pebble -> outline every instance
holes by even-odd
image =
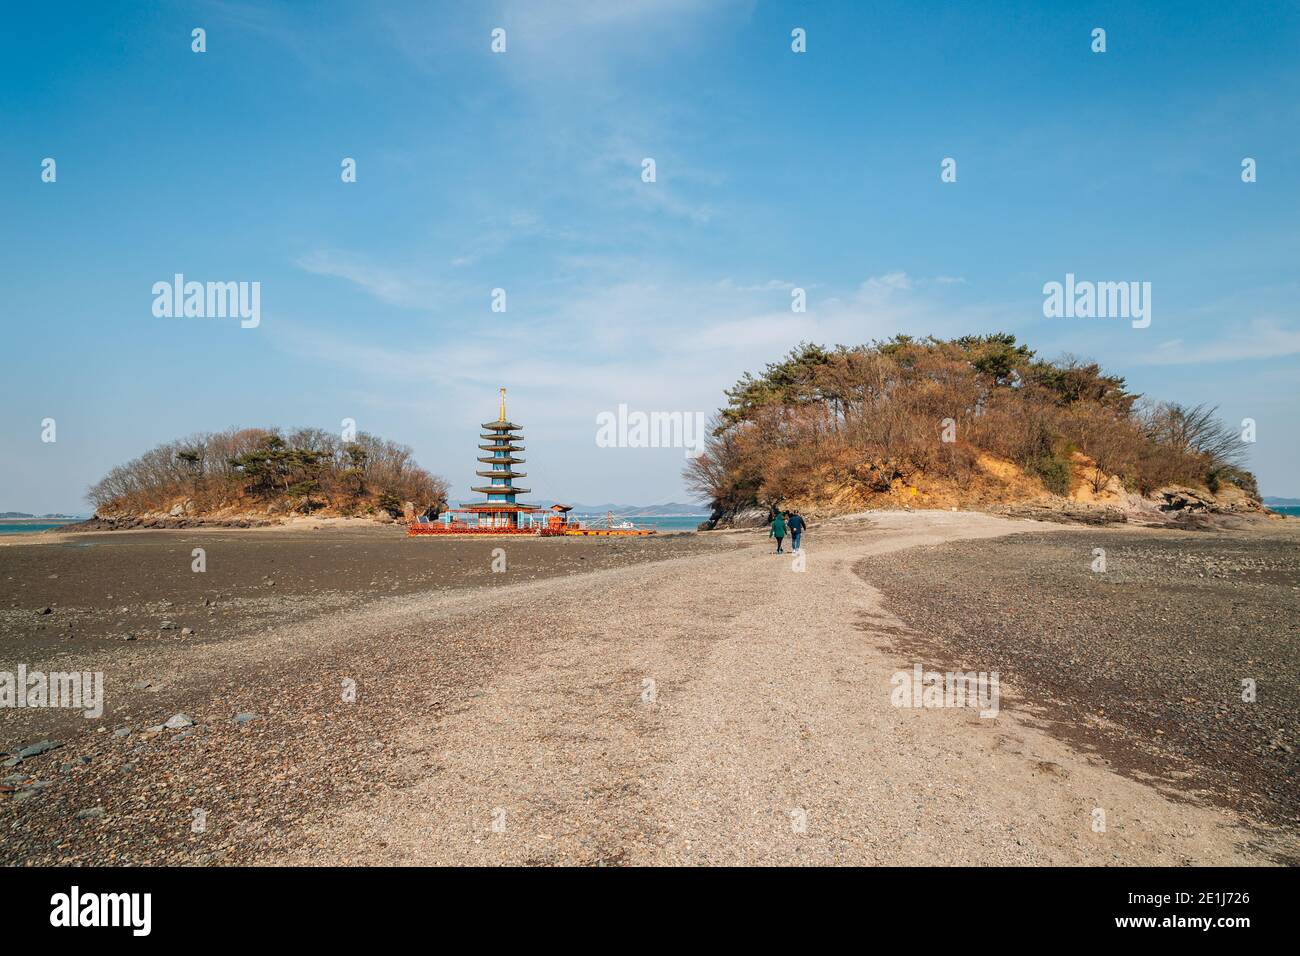
[[[35,796],[41,791],[53,785],[53,781],[31,781],[25,788],[17,792],[12,799],[15,802],[21,802]]]
[[[102,818],[105,812],[103,807],[98,806],[77,811],[74,815],[76,819],[81,820],[96,818]]]
[[[28,759],[62,747],[64,744],[54,741],[48,740],[44,740],[24,748],[18,751],[17,756],[21,759]]]
[[[163,726],[169,729],[179,729],[192,726],[193,722],[188,716],[182,713],[177,713],[167,720]]]

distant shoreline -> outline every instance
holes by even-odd
[[[71,522],[87,520],[91,516],[83,516],[60,514],[40,515],[11,514],[7,515],[0,515],[0,524],[31,522]]]
[[[30,517],[28,518],[0,518],[0,535],[38,534],[47,531],[59,529],[86,519],[76,518],[48,518]]]

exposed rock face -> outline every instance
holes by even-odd
[[[1256,498],[1238,487],[1224,482],[1215,494],[1204,488],[1171,484],[1147,498],[1127,491],[1112,477],[1098,493],[1091,487],[1077,486],[1068,498],[1039,492],[1032,496],[1007,495],[1011,500],[959,498],[944,499],[932,492],[919,494],[907,485],[901,491],[912,491],[913,498],[902,495],[897,481],[889,493],[873,494],[864,505],[844,507],[831,498],[818,502],[784,502],[782,507],[794,507],[808,519],[821,519],[873,508],[900,508],[974,510],[1045,521],[1099,525],[1133,522],[1141,525],[1204,528],[1235,526],[1223,523],[1264,516],[1267,512]],[[728,516],[717,512],[700,529],[762,527],[771,519],[768,510],[753,507]]]
[[[1161,511],[1194,514],[1262,513],[1265,509],[1259,501],[1235,485],[1223,484],[1215,494],[1206,489],[1178,485],[1172,485],[1159,489],[1154,497]]]
[[[769,524],[770,518],[768,510],[754,508],[739,512],[732,520],[732,527],[751,528],[763,527]]]
[[[85,521],[61,527],[60,531],[81,532],[152,528],[159,529],[175,529],[209,527],[237,528],[266,527],[279,523],[265,518],[234,517],[226,518],[211,518],[176,516],[171,513],[148,513],[140,515],[97,515]]]
[[[716,508],[708,520],[701,523],[697,530],[713,530],[721,528],[757,528],[766,526],[770,520],[769,513],[766,509],[756,508],[743,509],[731,514],[727,514]]]
[[[1130,516],[1122,507],[1082,504],[1057,498],[1039,501],[993,507],[992,512],[1018,518],[1026,518],[1057,523],[1078,523],[1092,525],[1104,525],[1128,522]]]
[[[1214,503],[1214,496],[1207,492],[1202,492],[1186,486],[1169,486],[1158,490],[1156,499],[1164,502],[1159,506],[1161,511],[1185,511],[1189,513],[1206,512],[1211,510]]]
[[[1228,512],[1241,513],[1264,513],[1266,510],[1256,492],[1246,490],[1234,484],[1220,484],[1219,490],[1215,494],[1215,498],[1220,509]]]

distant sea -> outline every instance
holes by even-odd
[[[616,514],[614,517],[615,525],[624,520],[631,520],[639,527],[652,527],[661,531],[696,530],[701,523],[707,520],[708,515],[666,516],[635,517],[624,518]],[[30,533],[58,528],[82,519],[60,520],[48,519],[26,520],[0,519],[0,534]],[[575,515],[584,525],[591,527],[603,527],[605,523],[605,514],[596,515]]]
[[[708,519],[709,515],[663,516],[637,516],[625,517],[614,513],[615,526],[622,521],[630,521],[640,528],[653,528],[660,531],[696,530],[700,524]],[[572,515],[585,526],[596,528],[605,526],[605,514],[593,515],[580,515],[576,514]]]
[[[1300,506],[1269,506],[1271,510],[1281,514],[1300,517]]]
[[[0,534],[8,534],[38,532],[62,527],[83,519],[69,519],[65,520],[47,519],[24,520],[6,519],[0,519]]]

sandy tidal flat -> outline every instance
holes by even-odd
[[[343,863],[1208,864],[1285,862],[1296,846],[1283,801],[1265,809],[1147,777],[1051,726],[1056,704],[1032,686],[1035,671],[1007,659],[1000,715],[989,720],[968,709],[911,709],[892,706],[890,676],[918,660],[940,665],[953,637],[910,613],[955,574],[986,575],[991,558],[1096,533],[963,513],[893,513],[823,525],[808,532],[803,572],[756,531],[623,541],[506,541],[509,571],[490,572],[492,541],[407,540],[390,532],[154,532],[0,549],[0,579],[6,586],[2,665],[103,669],[109,682],[106,714],[98,721],[52,711],[0,711],[0,747],[11,752],[44,738],[61,746],[18,763],[0,810],[0,859],[8,863]],[[948,542],[966,542],[957,566],[911,565],[931,586],[905,595],[891,569]],[[1049,573],[1016,582],[1029,603],[1048,602],[1064,585]],[[1171,533],[1138,546],[1178,554],[1187,534]],[[190,550],[203,546],[209,571],[190,572]],[[1061,545],[1061,565],[1073,567],[1074,545]],[[161,727],[178,713],[191,723]]]

